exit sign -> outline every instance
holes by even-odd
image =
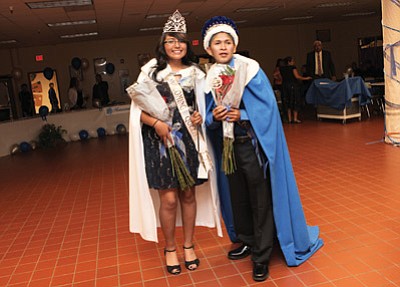
[[[36,61],[38,62],[39,61],[43,61],[43,55],[36,55]]]
[[[199,44],[199,40],[192,40],[192,45],[194,46],[198,46]]]

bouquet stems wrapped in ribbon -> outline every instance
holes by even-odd
[[[168,152],[170,159],[172,168],[173,176],[177,178],[180,188],[183,191],[189,188],[194,186],[195,182],[182,158],[180,153],[175,145],[172,145],[168,147]]]

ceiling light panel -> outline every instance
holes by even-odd
[[[6,44],[15,43],[18,41],[14,40],[2,40],[4,41],[0,41],[0,44]]]
[[[359,16],[369,16],[375,14],[375,12],[371,12],[373,11],[369,12],[359,12],[351,13],[343,14],[342,16],[346,17]]]
[[[243,12],[251,12],[268,11],[274,10],[280,7],[278,6],[270,6],[266,7],[261,7],[245,8],[239,8],[234,11],[238,13]]]
[[[69,38],[77,38],[82,37],[95,36],[99,34],[96,32],[91,32],[89,33],[81,33],[77,34],[65,35],[60,36],[60,38],[64,38],[62,39]]]
[[[287,17],[280,19],[284,21],[297,20],[305,20],[313,18],[313,16],[299,16],[297,17]]]
[[[50,23],[46,24],[50,27],[60,27],[67,26],[82,25],[95,24],[96,22],[96,20],[82,20],[78,21],[70,21],[66,22]]]
[[[164,14],[150,14],[145,16],[146,19],[165,18],[166,18],[172,15],[170,14],[172,13],[166,13]],[[186,16],[190,14],[190,12],[182,12],[180,13],[182,16]]]
[[[140,28],[139,31],[148,31],[161,30],[164,28],[162,27],[149,27],[147,28]]]
[[[30,2],[26,2],[25,4],[31,9],[37,9],[54,8],[65,7],[78,6],[93,5],[93,4],[92,0],[59,0],[57,1],[50,1]]]
[[[337,7],[350,6],[355,3],[353,2],[332,2],[328,3],[322,3],[317,5],[316,7],[319,8],[326,8]]]

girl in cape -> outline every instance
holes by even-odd
[[[175,275],[181,273],[175,236],[176,224],[183,224],[183,254],[186,268],[191,271],[197,269],[200,263],[194,249],[193,238],[195,225],[217,227],[219,235],[221,235],[218,210],[218,196],[207,180],[210,162],[207,157],[207,144],[203,137],[203,116],[205,112],[204,93],[204,83],[205,75],[194,62],[194,55],[186,35],[186,25],[184,19],[177,10],[168,20],[156,49],[156,57],[144,65],[136,83],[127,89],[132,101],[130,123],[129,167],[130,171],[130,232],[138,232],[145,240],[158,241],[156,228],[159,224],[165,239],[164,253],[168,272]],[[159,223],[157,218],[159,212]]]
[[[206,96],[207,114],[205,119],[208,133],[213,143],[216,168],[219,172],[218,182],[221,202],[231,202],[234,228],[240,246],[228,252],[228,258],[233,260],[245,258],[250,255],[253,263],[253,280],[264,281],[270,276],[268,267],[276,234],[288,266],[296,266],[304,262],[323,245],[317,226],[311,227],[306,224],[283,130],[280,116],[275,97],[269,81],[257,62],[241,55],[235,54],[239,39],[236,24],[230,19],[223,16],[216,16],[207,21],[202,30],[204,49],[217,61],[208,71],[206,81]],[[224,218],[225,221],[232,222],[229,218]]]

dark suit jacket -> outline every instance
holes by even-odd
[[[313,51],[308,53],[307,56],[307,63],[306,61],[307,68],[307,72],[311,77],[315,78],[327,78],[331,79],[335,74],[335,68],[329,51],[322,50],[322,61],[323,75],[320,77],[317,75],[315,75],[315,69],[316,65],[315,60],[315,52]]]

